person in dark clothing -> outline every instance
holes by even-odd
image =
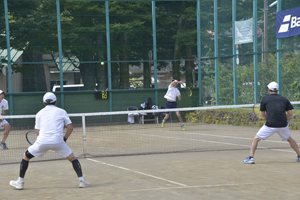
[[[254,155],[260,140],[264,140],[266,139],[275,133],[277,133],[283,141],[288,141],[290,145],[297,154],[298,156],[297,161],[300,162],[300,152],[297,144],[295,140],[291,137],[288,125],[288,120],[292,115],[292,111],[293,107],[288,99],[278,94],[279,87],[276,82],[272,82],[267,85],[268,89],[269,95],[263,98],[260,105],[260,109],[262,118],[266,119],[266,123],[262,126],[253,139],[250,150],[250,156],[245,159],[242,163],[249,164],[254,164]]]

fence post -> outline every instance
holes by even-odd
[[[238,104],[238,100],[237,95],[238,97],[237,90],[237,59],[236,50],[237,48],[235,42],[235,30],[236,12],[236,0],[232,0],[232,41],[233,65],[233,80],[234,98],[234,105],[236,105]]]
[[[258,100],[258,68],[257,51],[257,0],[253,0],[253,56],[254,74],[254,102],[256,103],[260,102]]]
[[[219,105],[219,76],[218,59],[219,59],[218,56],[219,56],[218,51],[218,1],[216,0],[214,0],[214,43],[215,61],[215,85],[216,101],[216,105]]]
[[[197,3],[197,48],[198,66],[198,85],[199,89],[198,102],[198,106],[199,106],[203,105],[202,98],[202,79],[201,72],[202,74],[201,65],[201,27],[200,10],[200,0],[198,0]]]
[[[279,86],[279,94],[283,95],[282,94],[283,89],[282,91],[281,71],[281,63],[280,65],[281,57],[281,38],[278,38],[277,41],[277,82]],[[277,3],[277,12],[281,11],[281,0],[278,0]]]
[[[59,58],[59,62],[60,80],[60,91],[62,92],[61,95],[61,108],[65,109],[64,108],[64,95],[63,90],[64,92],[63,85],[63,74],[62,57],[62,45],[61,30],[61,26],[60,9],[60,1],[58,0],[56,0],[56,4],[57,18],[57,23],[58,41]]]
[[[83,136],[83,156],[85,157],[87,153],[86,146],[86,129],[85,116],[86,115],[82,114],[82,122]]]

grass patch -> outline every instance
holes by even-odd
[[[262,120],[258,118],[258,116],[253,113],[253,109],[251,108],[237,108],[235,109],[226,109],[206,110],[202,110],[191,112],[185,114],[185,118],[187,122],[195,123],[218,124],[222,124],[240,126],[251,126],[262,127],[266,120]],[[289,120],[289,126],[291,130],[299,130],[300,128],[300,109],[294,109],[293,111],[293,115]]]

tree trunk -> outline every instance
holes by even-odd
[[[143,63],[144,68],[143,73],[144,79],[142,80],[144,80],[143,84],[143,88],[150,88],[151,82],[151,66],[150,62],[146,63]]]
[[[95,64],[96,72],[96,82],[97,84],[96,89],[99,90],[104,90],[108,87],[107,80],[106,70],[107,64],[103,65],[99,64],[101,63],[97,63]]]
[[[129,68],[128,63],[122,62],[120,64],[120,89],[129,89]]]
[[[173,61],[173,79],[180,80],[181,80],[180,75],[180,61]],[[181,54],[180,49],[182,48],[179,48],[176,50],[175,51],[174,59],[179,59],[181,58]]]
[[[82,76],[82,80],[84,84],[84,89],[87,90],[94,90],[95,88],[95,64],[89,63],[81,63],[80,67],[80,72]]]
[[[45,72],[43,64],[41,64],[25,65],[27,64],[23,65],[23,91],[26,92],[45,91],[47,91],[47,86],[45,76]],[[23,56],[23,61],[26,62],[43,62],[42,55],[43,54],[35,53],[24,53]]]
[[[112,89],[119,89],[119,64],[115,62],[112,62],[111,65],[111,81]],[[111,57],[112,60],[116,60],[120,59],[116,56],[116,54],[112,52]]]
[[[174,61],[173,64],[173,79],[180,80],[180,61]],[[176,37],[174,48],[174,59],[181,59],[181,54],[180,49],[181,51],[181,46],[178,45],[178,40]],[[180,33],[183,21],[183,17],[184,16],[180,15],[177,26],[177,36]]]
[[[121,62],[119,63],[120,67],[120,89],[129,89],[130,85],[129,80],[129,64],[125,62]],[[128,50],[123,50],[122,55],[120,57],[122,61],[127,61],[128,59]],[[127,45],[128,43],[129,37],[128,39],[126,32],[124,35],[124,44]]]
[[[95,64],[96,76],[96,82],[97,84],[96,89],[99,90],[106,90],[104,89],[108,88],[107,70],[105,69],[108,67],[107,63],[103,65],[99,64],[101,63],[97,63]],[[99,61],[103,61],[105,60],[104,55],[104,53],[100,50],[98,50],[96,54],[96,60]],[[99,36],[97,39],[97,43],[98,45],[102,45],[103,44],[102,39],[103,38]]]
[[[191,62],[185,62],[186,64],[186,86],[189,87],[193,85],[192,69]],[[186,49],[187,58],[192,58],[192,50],[190,45],[188,45],[187,44]]]

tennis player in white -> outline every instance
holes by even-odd
[[[10,126],[8,122],[4,119],[0,119],[0,127],[3,127],[5,129],[2,140],[0,143],[0,146],[4,149],[2,150],[6,150],[8,149],[5,142],[9,134],[10,130]],[[5,115],[6,111],[7,110],[9,109],[8,105],[8,101],[4,99],[4,95],[5,95],[4,91],[0,90],[0,102],[1,116]]]
[[[173,79],[171,83],[168,87],[168,91],[167,92],[164,96],[165,99],[167,99],[166,106],[165,104],[165,109],[170,108],[178,108],[176,100],[176,96],[180,102],[181,98],[181,96],[180,92],[177,88],[178,83],[179,84],[184,84],[180,81],[178,81]],[[175,112],[177,116],[180,121],[182,130],[186,130],[184,126],[182,118],[179,111],[177,111]],[[166,126],[165,125],[166,120],[169,118],[169,112],[166,112],[164,119],[162,121],[162,127]]]
[[[66,143],[66,141],[71,134],[73,130],[73,126],[71,121],[66,111],[60,108],[56,107],[56,102],[57,100],[55,94],[48,92],[43,96],[43,102],[46,107],[42,109],[36,114],[35,127],[38,136],[36,142],[31,146],[28,149],[25,153],[20,165],[20,172],[19,179],[10,181],[10,185],[18,189],[23,189],[24,185],[24,177],[29,164],[29,160],[34,157],[41,157],[50,150],[54,151],[59,155],[67,159],[71,162],[76,173],[79,179],[79,188],[89,187],[91,185],[87,182],[86,182],[82,175],[82,171],[81,166],[78,160],[74,155],[71,150]],[[63,136],[63,129],[65,124],[67,126],[67,130],[65,136]]]
[[[266,139],[275,133],[277,133],[283,141],[287,141],[298,156],[297,161],[300,162],[300,152],[297,144],[295,140],[291,137],[289,129],[287,120],[292,116],[292,111],[293,107],[288,99],[278,94],[279,87],[276,82],[272,82],[267,85],[268,89],[269,95],[263,98],[261,102],[260,109],[262,117],[266,119],[266,123],[262,126],[253,139],[250,150],[250,156],[246,158],[243,162],[246,164],[254,164],[254,154],[257,148],[259,140],[264,140]]]

